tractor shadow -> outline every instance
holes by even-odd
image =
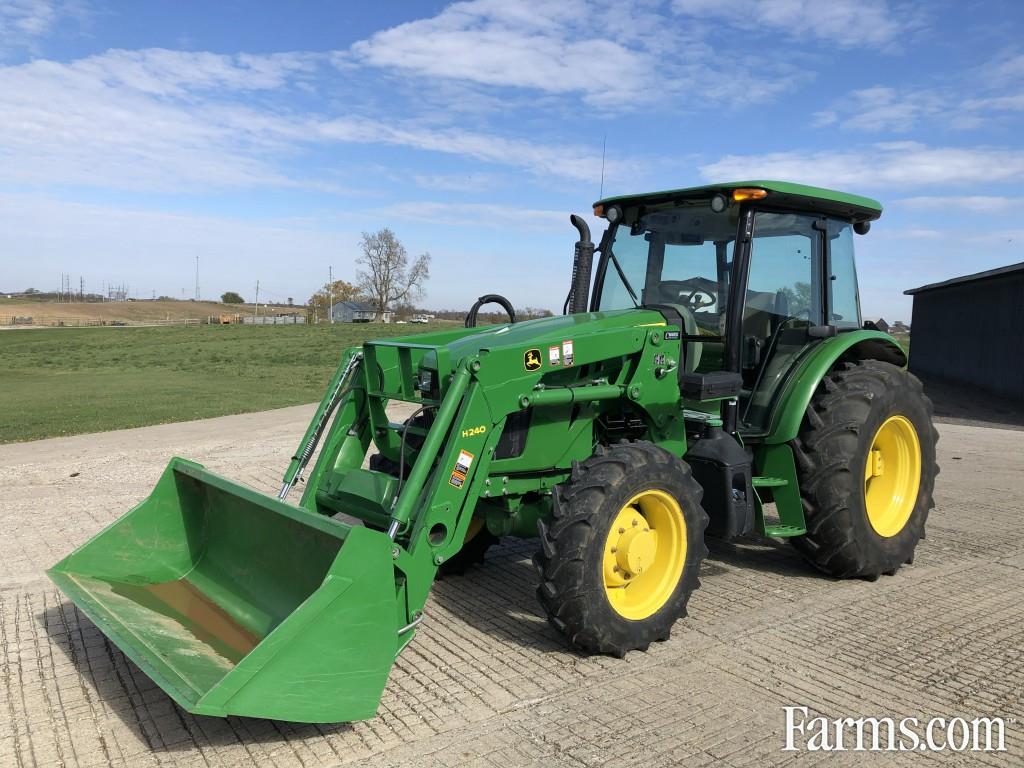
[[[754,536],[747,536],[731,542],[708,538],[706,542],[709,550],[709,555],[702,570],[702,577],[706,576],[709,569],[716,569],[720,574],[727,570],[724,566],[728,566],[730,570],[747,570],[781,576],[788,578],[811,578],[818,580],[828,577],[818,571],[785,541]]]
[[[535,593],[539,578],[530,558],[539,547],[537,539],[506,539],[488,551],[483,564],[473,566],[461,575],[448,575],[435,582],[426,613],[438,612],[441,622],[462,622],[500,644],[509,644],[540,653],[567,653],[580,658],[584,656],[567,647],[561,635],[548,623]]]
[[[564,638],[548,623],[535,593],[540,578],[530,559],[540,546],[536,539],[507,539],[487,552],[484,564],[472,567],[462,575],[447,576],[437,581],[432,590],[426,613],[440,612],[439,622],[460,621],[495,640],[544,653],[568,653],[581,658],[586,658],[567,646]],[[789,579],[812,579],[817,581],[827,577],[816,570],[785,542],[757,537],[751,537],[729,543],[708,539],[709,556],[702,565],[700,577],[705,582],[720,578],[735,579],[738,572],[768,573]]]

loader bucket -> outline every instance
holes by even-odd
[[[390,539],[384,533],[343,523],[284,503],[214,475],[197,464],[173,458],[150,497],[49,570],[50,577],[113,642],[183,708],[195,714],[225,716],[230,714],[308,722],[341,722],[373,717],[400,643],[397,629],[405,615],[397,601]]]

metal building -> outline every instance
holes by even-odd
[[[934,378],[973,386],[981,390],[1024,401],[1024,262],[920,287],[904,292],[913,297],[913,309],[909,367],[912,372],[924,379]]]

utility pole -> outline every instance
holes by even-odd
[[[255,294],[255,316],[258,317],[259,307],[259,279],[256,283]]]
[[[329,265],[328,301],[328,313],[330,318],[329,323],[333,324],[333,267]]]
[[[196,262],[195,285],[195,300],[198,301],[200,300],[199,270],[199,257],[198,254],[195,258]]]
[[[80,276],[80,285],[79,298],[80,302],[84,302],[84,277]]]

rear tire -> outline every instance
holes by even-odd
[[[536,593],[552,625],[580,650],[620,656],[633,649],[646,650],[651,642],[667,640],[674,622],[685,616],[688,598],[699,587],[698,570],[707,552],[703,536],[709,518],[700,505],[702,490],[685,462],[651,443],[639,442],[598,448],[591,458],[573,467],[571,478],[554,489],[552,520],[538,522],[542,548],[533,559],[542,579]]]
[[[932,423],[932,405],[916,376],[896,366],[880,361],[868,360],[844,364],[824,376],[806,412],[800,434],[792,443],[808,533],[789,540],[816,568],[834,577],[875,579],[882,574],[893,574],[902,564],[911,562],[919,540],[924,537],[927,515],[934,505],[932,494],[937,467],[934,454],[938,435]]]

